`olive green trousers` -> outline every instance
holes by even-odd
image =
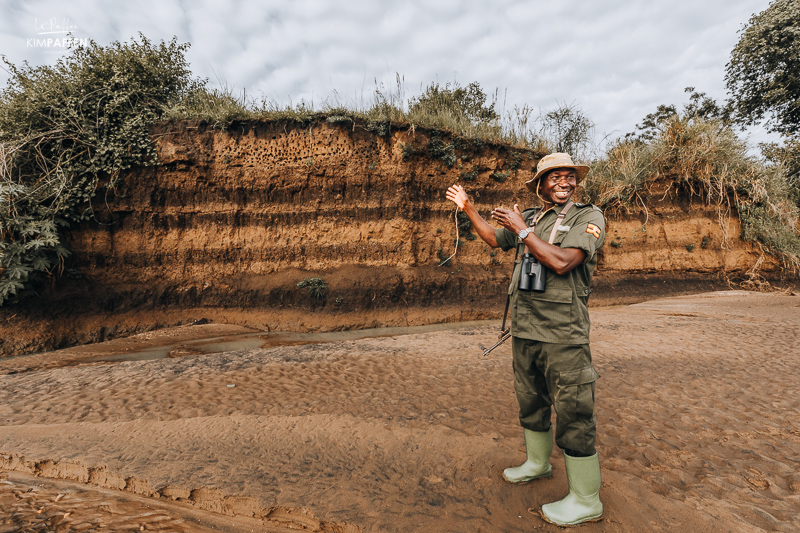
[[[575,452],[582,457],[595,454],[596,418],[594,413],[595,391],[595,381],[600,377],[592,365],[589,345],[551,344],[512,336],[514,386],[520,408],[519,419],[522,427],[534,431],[548,431],[551,425],[551,405],[556,411],[555,441],[560,448]]]

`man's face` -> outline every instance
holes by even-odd
[[[548,174],[542,179],[540,187],[540,195],[545,202],[558,205],[563,205],[570,199],[574,192],[577,185],[577,172],[573,169],[556,169]]]

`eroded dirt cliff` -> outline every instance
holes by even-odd
[[[52,349],[200,319],[237,323],[266,330],[324,330],[500,317],[513,254],[492,251],[462,224],[457,255],[446,265],[439,264],[453,252],[456,234],[454,206],[443,194],[452,183],[462,183],[486,218],[494,205],[534,204],[523,183],[532,176],[539,154],[506,146],[469,141],[404,125],[381,129],[333,117],[306,124],[282,121],[238,123],[223,131],[201,123],[173,122],[156,125],[151,132],[158,145],[159,165],[127,172],[114,192],[94,199],[96,219],[72,230],[69,240],[81,278],[61,280],[34,299],[0,311],[3,332],[0,349],[4,355]],[[594,305],[640,300],[643,293],[663,294],[726,286],[727,278],[741,276],[758,263],[762,273],[781,275],[779,262],[739,239],[740,229],[736,216],[665,187],[640,207],[608,213],[608,235],[598,268]],[[318,276],[328,288],[317,297],[297,283]]]

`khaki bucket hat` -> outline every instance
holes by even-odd
[[[535,175],[532,179],[525,182],[528,187],[532,190],[536,190],[536,186],[540,178],[549,171],[560,168],[570,168],[575,170],[577,174],[577,182],[580,183],[586,176],[589,170],[589,166],[577,164],[573,163],[570,155],[566,153],[552,153],[542,158],[537,165],[537,171]]]

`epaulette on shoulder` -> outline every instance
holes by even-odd
[[[574,203],[576,204],[573,205],[577,208],[582,209],[589,208],[593,208],[594,210],[602,212],[602,210],[597,206],[593,204]]]

